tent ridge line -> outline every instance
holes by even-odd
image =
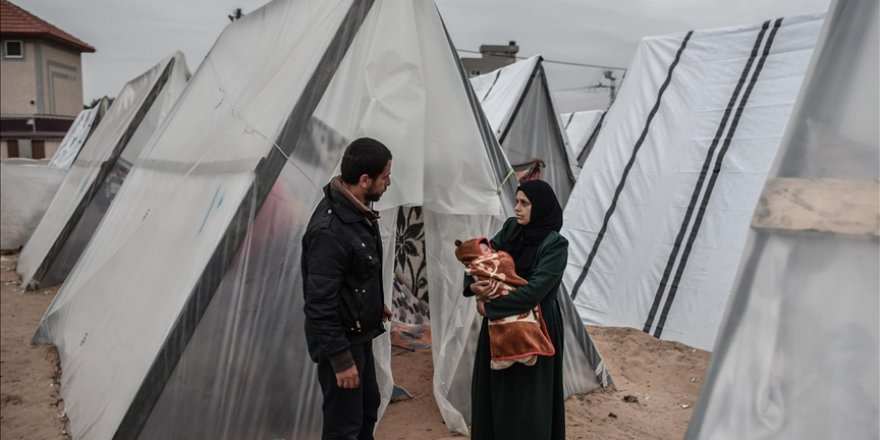
[[[701,204],[694,224],[685,247],[681,262],[675,276],[667,299],[657,325],[654,336],[659,338],[661,334],[678,289],[678,285],[682,276],[695,241],[700,229],[706,210],[719,175],[724,158],[729,148],[746,104],[759,77],[772,46],[775,37],[783,19],[779,18],[775,22],[765,44],[763,52],[748,86],[747,87],[733,120],[732,124],[715,164],[706,192]]]
[[[102,186],[118,160],[161,92],[170,77],[175,61],[172,57],[130,122],[127,129],[119,139],[106,160],[102,161],[98,171],[92,183],[80,200],[75,209],[56,238],[46,255],[44,256],[27,286],[26,290],[35,290],[47,273],[69,238],[84,213]]]
[[[566,174],[573,187],[576,182],[576,177],[572,172],[571,167],[571,163],[569,159],[573,159],[573,157],[569,157],[569,153],[566,147],[566,138],[563,133],[563,128],[560,126],[558,116],[552,96],[550,93],[549,86],[546,79],[546,74],[542,67],[539,72],[540,76],[541,85],[543,85],[544,93],[551,111],[550,111],[557,140],[562,150],[561,153],[566,163]]]
[[[258,212],[286,163],[277,148],[272,148],[268,156],[260,160],[255,171],[256,176],[215,250],[188,298],[127,410],[114,435],[114,440],[133,439],[141,434],[152,412],[213,298],[249,229],[251,213]],[[285,133],[295,133],[297,142],[304,131],[295,129],[307,124],[374,3],[374,0],[353,2],[311,76],[303,91],[280,133],[279,138],[283,137]],[[292,152],[298,142],[283,144],[280,138],[278,142]]]
[[[516,117],[525,100],[526,96],[530,90],[534,82],[535,77],[542,68],[543,57],[539,56],[525,87],[520,95],[511,115],[508,119],[503,131],[501,135],[498,139],[499,144],[502,144],[506,138],[512,125],[512,122]]]
[[[625,184],[630,171],[634,164],[638,153],[646,138],[652,122],[659,109],[662,98],[666,89],[671,81],[673,73],[694,31],[690,30],[685,36],[679,48],[673,61],[668,68],[666,79],[659,90],[654,105],[648,115],[645,125],[641,134],[634,147],[630,158],[624,169],[610,205],[605,214],[602,227],[599,232],[586,262],[580,274],[573,287],[571,295],[572,299],[576,298],[580,288],[584,282],[589,271],[607,230],[611,217],[615,211],[617,203]]]

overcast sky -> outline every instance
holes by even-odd
[[[752,25],[774,17],[827,11],[830,0],[507,0],[436,0],[456,48],[476,51],[480,44],[503,44],[516,39],[522,56],[543,55],[545,59],[624,67],[628,64],[640,39],[645,36],[732,25]],[[227,15],[238,6],[247,13],[265,4],[265,0],[13,0],[16,4],[94,46],[98,52],[83,55],[84,97],[86,102],[104,95],[115,96],[124,84],[176,50],[181,50],[185,55],[191,71],[195,71],[218,35],[229,22]],[[601,70],[547,63],[549,85],[554,91],[569,90],[595,84],[601,76]]]

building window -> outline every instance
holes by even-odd
[[[19,40],[4,40],[4,58],[24,58],[24,49],[23,42]]]

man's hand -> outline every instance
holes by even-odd
[[[356,365],[352,365],[352,366],[345,370],[336,373],[337,386],[344,389],[353,389],[359,387],[359,377]]]
[[[392,316],[392,312],[390,310],[387,305],[383,305],[383,316],[382,318],[383,322],[387,322],[391,320]]]

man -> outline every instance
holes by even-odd
[[[340,176],[336,176],[324,188],[324,197],[315,209],[303,238],[302,272],[304,277],[305,312],[306,318],[305,330],[310,356],[318,365],[318,377],[323,395],[323,439],[372,439],[380,401],[372,350],[372,340],[385,331],[383,322],[392,316],[384,304],[382,277],[382,245],[377,223],[378,213],[370,208],[372,202],[378,201],[389,185],[392,155],[386,146],[372,138],[360,138],[350,143],[343,156]]]

